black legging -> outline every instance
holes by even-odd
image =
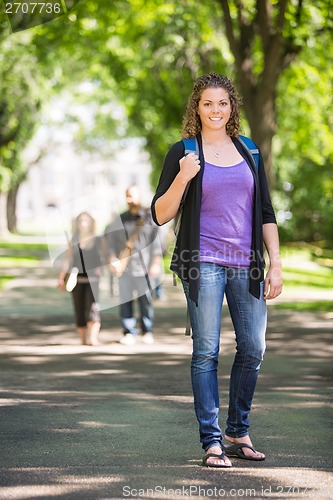
[[[78,282],[72,292],[73,301],[75,314],[76,322],[77,327],[83,327],[87,326],[87,321],[100,321],[101,318],[97,301],[98,301],[98,282],[88,283],[80,283]]]

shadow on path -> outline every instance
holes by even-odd
[[[150,346],[139,343],[128,348],[118,344],[120,334],[116,308],[105,310],[103,314],[102,345],[94,348],[79,345],[75,334],[70,301],[68,295],[60,295],[49,282],[43,287],[27,287],[22,283],[5,290],[1,296],[3,307],[0,325],[2,343],[0,416],[1,442],[0,470],[1,498],[22,499],[45,498],[77,499],[168,498],[208,497],[213,498],[332,498],[332,445],[329,426],[332,419],[331,348],[330,341],[333,324],[331,315],[323,313],[298,313],[270,308],[266,355],[259,380],[252,412],[252,438],[258,448],[266,453],[267,461],[258,463],[233,459],[234,468],[228,471],[201,468],[202,456],[193,409],[189,372],[191,340],[183,335],[185,318],[184,301],[180,287],[174,289],[166,283],[167,302],[156,302],[156,342]],[[226,417],[228,379],[234,350],[233,329],[225,309],[219,366],[222,428]]]

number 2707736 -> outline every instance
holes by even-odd
[[[7,2],[5,5],[5,12],[8,14],[16,14],[20,13],[27,14],[32,14],[36,13],[41,14],[45,13],[49,14],[53,13],[58,14],[64,12],[60,4],[61,3],[51,3],[35,2],[37,3],[31,2]]]

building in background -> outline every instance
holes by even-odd
[[[53,227],[48,227],[48,232],[61,233],[65,224],[73,219],[82,211],[89,211],[96,219],[98,227],[102,228],[109,222],[111,217],[127,208],[125,196],[125,190],[129,185],[136,184],[140,187],[143,203],[149,206],[152,196],[152,192],[149,181],[151,168],[148,155],[144,150],[144,139],[136,138],[126,138],[127,119],[120,104],[112,100],[101,106],[94,99],[95,86],[84,81],[77,89],[88,101],[84,104],[75,101],[71,92],[64,92],[52,99],[43,114],[39,128],[25,153],[24,163],[28,169],[26,181],[19,187],[16,212],[18,230],[22,233],[42,233],[45,225],[50,225],[49,216],[60,212],[62,221],[59,226],[54,216],[52,222]],[[99,137],[95,130],[96,116],[108,118]],[[34,165],[35,158],[40,158]]]
[[[59,143],[51,148],[36,165],[30,168],[25,182],[21,185],[18,196],[17,207],[18,228],[22,232],[40,232],[48,223],[49,215],[55,211],[60,211],[62,220],[70,221],[82,211],[89,211],[95,218],[99,227],[103,228],[116,213],[126,209],[125,190],[129,185],[136,184],[140,187],[145,205],[149,205],[152,197],[152,192],[149,180],[151,167],[148,156],[143,150],[141,141],[137,139],[128,139],[115,144],[115,152],[112,158],[106,159],[96,154],[85,152],[78,153],[72,148],[70,143]],[[54,224],[50,230],[56,234],[62,231],[62,224]]]

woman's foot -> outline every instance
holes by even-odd
[[[229,459],[226,455],[222,458],[220,456],[223,453],[221,448],[218,446],[213,446],[206,451],[206,455],[210,454],[214,454],[218,455],[218,457],[208,457],[205,461],[205,465],[208,467],[231,467],[232,465],[231,461]]]
[[[77,327],[77,331],[82,345],[87,345],[87,329],[84,327]]]
[[[92,340],[90,344],[92,346],[99,346],[103,344],[97,340]]]
[[[247,447],[243,447],[242,449],[241,447],[242,452],[245,457],[249,457],[249,459],[256,460],[264,460],[266,456],[262,453],[255,450],[253,450]],[[235,444],[242,443],[246,444],[253,448],[254,448],[252,444],[251,440],[249,436],[244,436],[240,438],[235,438],[225,435],[224,437],[226,442],[231,444]]]
[[[89,321],[88,323],[87,334],[87,341],[88,345],[92,346],[96,346],[101,345],[98,339],[98,337],[100,330],[101,324],[102,323],[98,322]]]

